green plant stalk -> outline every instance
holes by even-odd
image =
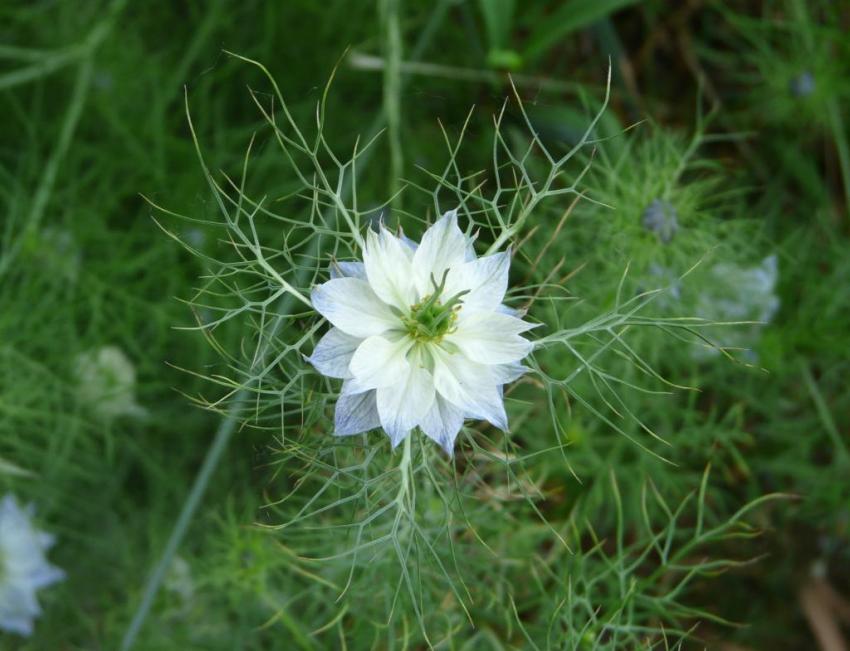
[[[840,464],[850,467],[850,452],[842,439],[842,437],[828,406],[813,376],[809,367],[805,362],[801,361],[800,365],[804,381],[813,401],[818,414],[823,424],[825,430],[832,441],[835,448],[835,455]]]
[[[399,466],[400,480],[399,490],[396,497],[396,503],[401,512],[405,513],[409,518],[413,518],[413,511],[415,507],[411,486],[413,474],[411,470],[413,431],[405,438],[402,459]]]
[[[185,534],[212,475],[216,468],[236,425],[236,418],[249,394],[248,389],[243,388],[236,395],[227,416],[219,427],[189,494],[185,501],[159,561],[148,579],[142,599],[126,632],[121,645],[122,651],[126,651],[132,647],[151,607],[159,587]]]
[[[383,30],[385,61],[383,80],[383,106],[386,119],[390,157],[390,192],[393,207],[398,208],[400,200],[399,190],[403,171],[403,151],[401,141],[401,71],[402,49],[400,22],[400,0],[378,0]]]
[[[829,115],[835,143],[839,158],[846,209],[850,214],[850,147],[838,103],[834,98],[828,104]]]
[[[173,528],[166,546],[148,578],[139,604],[122,641],[121,651],[129,651],[133,646],[144,623],[172,560],[184,537],[230,438],[235,430],[237,421],[242,405],[250,393],[251,387],[244,387],[236,394],[225,418],[220,425]],[[436,7],[413,50],[414,59],[421,56],[445,16],[450,0],[442,0]],[[279,316],[272,328],[272,338],[291,309],[292,293],[281,298],[278,312]],[[368,142],[380,132],[385,122],[385,116],[382,111],[375,119],[369,131]],[[359,175],[374,150],[367,150],[363,155],[354,175]],[[308,258],[318,256],[318,239],[314,239],[307,254]],[[345,194],[351,191],[352,181],[349,176],[344,189]],[[306,282],[306,278],[299,278],[299,283]],[[265,358],[265,351],[259,358]]]

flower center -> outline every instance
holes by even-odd
[[[460,308],[459,304],[449,305],[444,305],[437,301],[431,302],[430,297],[412,306],[409,316],[402,318],[409,335],[417,341],[429,341],[438,340],[450,330],[457,318],[457,312]]]
[[[432,275],[431,279],[435,291],[411,307],[409,315],[401,317],[409,336],[419,342],[438,341],[450,330],[457,319],[457,314],[461,307],[461,298],[469,291],[463,291],[443,302],[439,300],[445,288],[448,270],[446,270],[439,285]]]

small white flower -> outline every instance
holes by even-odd
[[[27,636],[32,633],[34,620],[40,615],[40,609],[36,596],[37,591],[64,578],[64,572],[48,563],[44,552],[54,544],[52,536],[35,528],[32,523],[33,507],[20,508],[12,494],[7,494],[0,503],[0,629]]]
[[[185,602],[189,602],[192,598],[195,592],[195,585],[192,577],[191,568],[188,562],[183,558],[179,556],[175,556],[164,579],[163,587],[167,590],[176,594]]]
[[[98,416],[108,420],[121,416],[146,416],[146,410],[136,403],[135,395],[136,375],[135,368],[123,351],[114,346],[106,346],[101,348],[87,351],[78,355],[75,361],[75,372],[78,383],[78,394],[82,402],[88,404]]]
[[[507,289],[510,252],[502,252],[477,259],[472,240],[458,228],[456,211],[450,211],[426,231],[419,245],[395,236],[382,226],[379,233],[369,231],[361,262],[340,262],[332,266],[331,280],[313,289],[312,304],[333,326],[317,345],[309,361],[326,376],[345,380],[335,413],[335,435],[354,435],[382,426],[395,447],[417,426],[450,454],[465,418],[482,419],[505,431],[508,427],[501,386],[519,378],[527,369],[519,363],[532,349],[532,343],[520,335],[535,326],[519,319],[515,312],[502,304]]]
[[[654,233],[663,244],[669,244],[673,239],[679,229],[676,209],[669,201],[662,199],[656,199],[651,202],[642,215],[642,223],[645,229]]]
[[[776,254],[763,259],[758,266],[747,267],[732,263],[718,263],[709,270],[710,282],[698,298],[696,308],[697,316],[714,321],[748,321],[767,323],[773,318],[780,306],[780,300],[776,293],[778,278],[778,262]],[[747,348],[753,345],[762,325],[726,327],[718,331],[716,338],[721,346]],[[714,348],[700,349],[699,357],[718,353]]]

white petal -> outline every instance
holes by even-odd
[[[450,354],[436,347],[433,351],[434,365],[434,383],[439,394],[467,414],[488,421],[500,429],[507,431],[507,418],[498,385],[489,383],[492,378],[486,367],[470,360],[461,354]]]
[[[349,335],[333,326],[318,343],[311,356],[306,359],[322,374],[329,377],[346,379],[352,377],[349,367],[353,354],[363,339]]]
[[[344,389],[337,402],[335,412],[335,429],[334,434],[338,436],[347,436],[362,433],[379,427],[380,423],[376,403],[376,391],[370,391],[354,394],[347,393]]]
[[[475,260],[477,256],[475,252],[474,243],[477,238],[477,232],[472,235],[472,236],[467,238],[467,242],[465,254],[464,259],[467,262]]]
[[[410,366],[405,356],[413,343],[408,337],[400,337],[393,341],[380,336],[373,336],[364,340],[356,350],[349,365],[349,369],[354,378],[348,382],[351,392],[360,392],[399,383],[405,379],[409,371]]]
[[[521,377],[531,369],[518,363],[508,363],[506,364],[488,366],[491,375],[496,383],[501,385],[513,382]]]
[[[419,425],[424,433],[442,447],[448,455],[452,456],[456,438],[463,424],[463,411],[438,394],[435,399],[430,409],[420,420]]]
[[[377,406],[382,426],[390,437],[393,448],[398,445],[420,421],[430,409],[435,397],[434,381],[428,370],[416,364],[412,364],[402,381],[377,389]]]
[[[382,226],[379,233],[370,230],[367,236],[367,242],[364,251],[364,264],[369,283],[373,290],[381,300],[402,310],[407,310],[417,299],[412,277],[410,253],[408,248],[396,237]]]
[[[43,565],[40,567],[31,569],[28,576],[28,581],[30,586],[35,589],[40,589],[51,585],[66,578],[65,571],[51,565]]]
[[[462,291],[470,292],[463,297],[464,306],[487,310],[496,309],[503,300],[508,286],[508,274],[510,263],[510,252],[503,252],[473,260],[453,267],[448,275],[445,291],[445,296],[453,296]]]
[[[314,288],[311,294],[312,306],[334,325],[347,334],[363,338],[373,335],[380,334],[400,325],[398,318],[393,314],[389,307],[376,296],[367,282],[360,279],[347,277],[334,279]]]
[[[412,256],[418,248],[419,244],[405,235],[402,231],[399,237],[400,241],[408,248],[412,260]]]
[[[446,269],[463,263],[466,258],[468,243],[468,239],[459,228],[457,224],[457,211],[453,210],[448,212],[425,232],[413,258],[413,271],[417,288],[421,297],[434,292],[433,278],[439,284]]]
[[[485,312],[469,311],[464,307],[460,312],[456,328],[444,340],[457,346],[461,352],[472,360],[484,364],[504,364],[519,361],[528,355],[533,348],[533,344],[518,334],[533,328],[534,324],[527,323],[515,317],[497,312]]]
[[[329,269],[331,279],[346,277],[352,277],[359,278],[363,280],[367,280],[364,263],[355,261],[333,261],[330,265]]]
[[[505,314],[519,318],[521,318],[525,315],[526,311],[521,309],[511,308],[505,305],[499,305],[496,309],[496,311]]]

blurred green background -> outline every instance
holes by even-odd
[[[258,131],[251,180],[258,193],[281,198],[295,185],[248,90],[268,95],[269,82],[226,50],[262,62],[275,77],[296,118],[309,125],[331,72],[338,66],[328,97],[328,138],[346,150],[388,112],[390,129],[358,179],[358,202],[378,207],[421,168],[438,171],[447,159],[441,129],[456,136],[474,105],[460,164],[470,171],[488,165],[493,120],[516,85],[532,127],[554,151],[568,151],[599,108],[610,63],[612,100],[599,126],[593,169],[583,181],[588,198],[555,230],[567,203],[539,217],[513,270],[517,281],[558,282],[582,301],[558,315],[566,323],[609,306],[628,262],[635,290],[652,288],[704,261],[654,312],[731,320],[767,318],[769,324],[736,329],[737,360],[693,353],[694,347],[650,328],[633,345],[670,382],[700,388],[661,396],[631,392],[625,404],[670,443],[641,438],[642,449],[581,403],[545,416],[546,394],[524,384],[510,414],[521,424],[514,442],[530,456],[525,471],[538,496],[535,509],[502,496],[504,477],[486,474],[474,497],[482,527],[500,562],[458,553],[472,594],[471,624],[447,590],[435,590],[438,648],[600,648],[843,649],[831,640],[850,639],[850,325],[850,143],[850,4],[838,1],[727,2],[454,0],[81,2],[35,0],[0,4],[0,489],[37,504],[39,525],[58,537],[50,558],[69,578],[39,594],[44,612],[31,639],[0,633],[3,649],[118,649],[222,416],[194,405],[221,399],[226,390],[203,379],[225,371],[222,354],[191,326],[198,311],[187,305],[210,265],[168,238],[153,217],[210,259],[227,255],[222,231],[210,226],[216,211],[189,133],[184,98],[212,170],[239,170],[251,135]],[[286,455],[278,430],[268,427],[241,427],[230,442],[133,648],[144,649],[428,648],[409,607],[393,607],[394,580],[361,579],[346,597],[287,537],[259,526],[280,524],[289,508],[267,509],[292,489],[305,461]],[[694,546],[703,518],[727,524],[744,505],[771,493],[789,494],[746,512],[751,529]],[[737,317],[700,307],[725,286],[749,307],[774,297],[773,309]],[[647,210],[673,209],[678,227],[670,238],[646,227]],[[554,529],[573,535],[573,555],[553,553],[541,512]],[[233,354],[241,347],[240,331],[223,326],[214,343]],[[515,106],[507,110],[505,137],[521,141],[522,119]],[[97,379],[86,368],[105,350],[113,376]],[[756,269],[767,258],[775,268],[747,282],[734,269]],[[682,536],[686,551],[668,568],[664,550]],[[676,505],[695,491],[701,506],[674,513]],[[151,203],[199,221],[168,220]],[[99,394],[118,393],[117,407],[98,406]],[[403,87],[394,87],[386,62],[398,68]],[[708,561],[692,578],[682,566]],[[403,194],[406,212],[421,207]],[[644,496],[660,497],[648,513]]]

